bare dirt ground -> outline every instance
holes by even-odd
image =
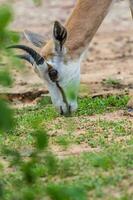
[[[92,94],[100,92],[112,91],[112,87],[102,83],[106,80],[111,79],[119,80],[120,85],[114,89],[120,91],[120,90],[129,89],[132,91],[133,87],[133,69],[132,65],[133,59],[133,23],[127,0],[122,1],[118,0],[113,3],[110,9],[109,13],[98,31],[90,45],[90,47],[85,59],[81,67],[81,83],[86,86],[85,92],[88,94]],[[35,6],[32,1],[22,0],[17,1],[13,0],[12,3],[15,15],[14,17],[14,21],[11,26],[11,29],[22,32],[25,28],[26,29],[45,35],[46,41],[50,38],[52,34],[52,28],[54,20],[60,20],[63,24],[69,15],[71,11],[74,6],[76,0],[69,0],[65,1],[57,0],[48,0],[50,1],[43,0],[42,6]],[[19,92],[21,93],[29,91],[38,90],[47,90],[43,82],[39,79],[30,66],[26,66],[28,67],[21,72],[16,70],[14,73],[14,77],[15,81],[14,86],[7,91],[10,93],[15,93]],[[5,0],[0,0],[0,3],[5,2]]]

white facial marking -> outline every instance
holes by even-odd
[[[57,80],[59,85],[62,89],[65,95],[67,102],[68,106],[66,104],[64,101],[62,94],[56,83],[51,81],[49,76],[48,73],[48,68],[46,63],[40,66],[37,66],[37,70],[39,71],[40,76],[47,84],[51,97],[53,103],[56,108],[59,112],[63,111],[64,114],[68,112],[68,108],[69,107],[71,112],[76,111],[77,107],[77,97],[79,88],[80,78],[80,59],[75,61],[70,61],[66,63],[65,64],[61,58],[56,56],[53,60],[48,61],[48,65],[49,64],[55,69],[58,71],[58,78]]]

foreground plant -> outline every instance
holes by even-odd
[[[21,154],[21,152],[10,146],[6,145],[3,143],[1,144],[0,155],[0,199],[5,200],[15,200],[13,199],[22,200],[33,200],[42,199],[49,196],[52,199],[64,199],[67,195],[68,199],[77,199],[78,190],[74,187],[69,187],[65,185],[61,187],[55,184],[52,178],[58,169],[58,159],[48,151],[48,138],[47,134],[44,130],[40,129],[38,124],[36,122],[36,129],[34,126],[32,134],[34,138],[34,147],[30,153],[29,159],[27,161]],[[8,53],[6,49],[7,44],[16,42],[18,41],[18,37],[16,33],[10,31],[8,27],[13,18],[11,7],[3,4],[0,8],[0,85],[4,87],[11,86],[12,80],[8,66],[8,64],[5,65],[4,60]],[[13,111],[6,100],[6,96],[2,97],[1,95],[0,100],[0,137],[8,137],[7,133],[13,134],[15,121],[14,118]],[[39,182],[42,176],[46,178],[47,176],[51,176],[51,180],[50,183],[45,183],[42,185],[38,185],[38,180]],[[5,173],[6,169],[5,163],[8,163],[8,166],[14,168],[14,174],[10,173],[10,172]],[[44,166],[44,171],[41,172],[36,170],[37,166],[42,166],[40,165]],[[13,183],[10,188],[10,181],[12,179]],[[9,179],[5,178],[8,173]],[[80,193],[81,198],[82,200],[82,196]],[[5,61],[8,63],[8,60]],[[16,174],[20,174],[17,176]]]

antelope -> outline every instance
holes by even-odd
[[[51,96],[52,102],[61,115],[71,114],[73,112],[77,110],[77,99],[80,81],[80,65],[84,54],[88,46],[109,10],[109,8],[113,0],[77,0],[76,4],[71,14],[68,18],[64,26],[60,22],[56,21],[54,22],[53,33],[53,38],[45,44],[44,37],[38,34],[28,31],[24,31],[25,38],[40,49],[39,53],[31,48],[27,46],[23,45],[13,45],[8,48],[17,48],[25,51],[27,53],[23,55],[18,55],[19,58],[26,60],[33,65],[35,71],[46,83]],[[133,16],[133,0],[130,0],[130,7]]]

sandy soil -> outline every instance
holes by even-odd
[[[71,121],[68,120],[68,121],[62,118],[57,118],[50,123],[46,124],[49,131],[49,135],[52,137],[57,136],[68,135],[68,132],[71,133],[71,131],[74,135],[74,137],[85,136],[87,132],[87,130],[91,128],[89,127],[94,127],[95,132],[99,135],[103,135],[103,129],[97,124],[101,121],[109,122],[113,122],[126,121],[128,125],[124,128],[128,129],[130,127],[131,130],[133,130],[133,117],[128,115],[125,111],[121,110],[117,111],[115,111],[111,113],[99,114],[91,116],[83,116],[75,117],[71,118]],[[74,155],[78,155],[83,152],[100,152],[101,148],[97,146],[97,147],[90,146],[87,142],[83,141],[79,144],[71,144],[70,143],[69,148],[63,148],[63,146],[56,145],[52,143],[51,144],[51,148],[52,152],[53,152],[60,157],[63,158],[66,156]],[[131,138],[127,135],[125,136],[121,136],[117,137],[114,139],[111,128],[108,131],[109,136],[108,137],[108,141],[111,141],[113,137],[113,140],[118,142],[124,141]],[[61,124],[60,128],[59,128],[55,130],[55,128],[57,124]],[[73,124],[73,125],[70,129],[71,124]],[[129,126],[130,123],[131,125]]]
[[[121,87],[115,88],[119,90],[128,89],[132,90],[133,86],[133,69],[132,65],[133,59],[133,24],[128,4],[128,1],[124,0],[124,1],[117,0],[112,6],[108,15],[104,21],[90,45],[90,47],[85,59],[81,67],[81,83],[85,85],[87,93],[93,93],[107,91],[112,91],[112,87],[102,83],[104,81],[110,79],[110,78],[119,80]],[[57,0],[48,0],[50,1],[43,0],[42,6],[35,6],[32,1],[22,0],[17,1],[13,0],[12,3],[15,15],[15,19],[10,28],[17,31],[22,31],[26,29],[45,35],[46,40],[50,39],[52,32],[52,28],[54,20],[59,20],[63,23],[69,15],[74,5],[75,0],[69,0],[65,1]],[[8,92],[14,93],[19,91],[20,93],[26,91],[46,89],[46,87],[33,71],[30,66],[26,66],[28,67],[22,72],[16,71],[14,75],[15,82],[13,88],[8,89]],[[0,0],[0,3],[5,2],[5,0]]]

